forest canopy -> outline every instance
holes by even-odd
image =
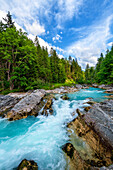
[[[49,86],[55,83],[65,83],[69,84],[76,83],[81,83],[79,84],[86,83],[88,84],[93,83],[98,83],[113,84],[113,45],[110,51],[108,50],[104,58],[102,53],[99,59],[98,57],[98,61],[95,67],[91,67],[87,64],[86,68],[84,73],[81,67],[78,63],[76,57],[74,60],[70,55],[68,59],[64,58],[60,59],[56,51],[52,47],[49,55],[47,47],[41,47],[39,43],[37,35],[34,42],[27,37],[27,33],[16,29],[15,24],[12,20],[12,17],[9,11],[5,19],[3,17],[3,21],[0,21],[0,91],[7,89],[11,90],[15,89],[19,90],[23,90],[23,91],[32,89],[41,88],[44,86]]]
[[[52,47],[49,55],[48,53],[48,49],[40,46],[39,41],[37,35],[34,42],[30,39],[27,37],[27,33],[23,32],[22,31],[21,29],[18,31],[15,26],[13,21],[9,11],[6,17],[7,18],[3,18],[4,22],[0,21],[0,87],[2,90],[7,89],[13,90],[14,89],[27,90],[31,89],[38,88],[43,85],[49,83],[63,83],[67,80],[68,82],[68,78],[71,81],[75,82],[76,81],[81,83],[84,79],[84,73],[81,68],[78,64],[77,60],[72,59],[70,55],[69,60],[65,59],[60,59],[55,51]]]

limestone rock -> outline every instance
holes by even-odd
[[[17,169],[18,170],[38,170],[38,166],[37,163],[32,160],[27,160],[26,159],[22,160],[22,161],[19,165]]]
[[[92,124],[95,130],[101,137],[103,139],[108,142],[111,147],[113,147],[113,118],[112,120],[113,112],[113,100],[107,100],[103,102],[99,104],[99,103],[93,105],[89,112],[86,114],[85,114],[84,118],[87,123],[88,124]]]
[[[39,105],[41,101],[45,95],[46,94],[45,90],[41,90],[43,89],[39,90],[35,90],[29,95],[28,95],[19,101],[7,114],[6,117],[7,118],[10,120],[16,120],[20,119],[25,118],[30,115],[37,115],[39,110],[40,110],[40,109]]]
[[[91,106],[88,106],[83,109],[87,112],[91,109]]]
[[[76,92],[78,90],[74,87],[63,87],[65,88],[61,87],[59,88],[58,88],[51,90],[46,90],[46,93],[51,93],[55,94],[56,93],[60,94],[67,93]]]
[[[113,93],[113,88],[109,88],[111,89],[106,90],[105,93]]]
[[[96,102],[90,100],[90,101],[87,102],[87,104],[94,105],[92,104],[96,104]]]
[[[13,108],[15,104],[19,102],[20,98],[18,97],[13,97],[9,95],[0,95],[0,116],[4,117],[7,112],[12,108]]]
[[[53,103],[53,96],[51,94],[48,98],[46,103],[41,114],[44,115],[48,116],[49,114],[52,115],[53,113],[52,105]]]
[[[64,100],[68,100],[69,98],[66,94],[60,97]]]
[[[103,96],[107,98],[113,99],[113,95],[108,95],[110,96]]]
[[[82,117],[83,115],[78,108],[77,110],[76,108],[76,112],[77,112],[79,117]]]
[[[75,140],[77,141],[79,137],[86,145],[87,145],[89,149],[88,154],[86,152],[87,157],[85,157],[85,153],[82,153],[80,149],[79,152],[81,157],[87,164],[97,168],[98,170],[98,167],[108,166],[112,164],[113,162],[113,122],[112,118],[113,112],[113,100],[107,100],[107,101],[100,103],[94,104],[92,108],[89,111],[89,112],[83,115],[76,118],[71,122],[67,125],[68,129],[69,129],[70,135],[71,140],[74,145],[75,148],[78,149],[78,145],[77,147],[76,144]],[[74,130],[74,134],[73,132]],[[76,139],[75,137],[76,135]]]
[[[96,84],[92,84],[92,87],[97,88],[98,88],[98,85]]]
[[[78,84],[76,84],[76,88],[78,89],[82,89],[84,87],[82,85]]]
[[[110,165],[112,166],[106,167],[105,166],[100,168],[99,170],[113,170],[113,165]]]
[[[103,89],[107,86],[103,84],[98,86],[98,87],[102,89]]]
[[[89,165],[83,160],[82,159],[77,151],[71,143],[66,143],[66,144],[62,146],[62,150],[66,153],[69,158],[71,163],[70,165],[71,167],[69,168],[75,170],[79,169],[80,170],[87,169],[89,169],[87,168],[91,166]]]

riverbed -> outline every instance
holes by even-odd
[[[52,108],[53,107],[54,112],[53,115],[46,116],[40,115],[36,117],[30,116],[28,118],[10,122],[6,119],[0,119],[0,170],[7,170],[5,169],[11,170],[17,167],[23,159],[33,160],[38,163],[39,170],[65,170],[67,166],[67,162],[61,147],[70,140],[67,130],[67,123],[77,117],[76,109],[79,108],[82,112],[84,109],[84,107],[89,106],[86,101],[92,100],[96,102],[100,102],[106,99],[105,96],[104,90],[96,88],[90,88],[88,89],[82,89],[76,92],[68,94],[69,100],[62,100],[61,94],[56,94],[56,100],[54,99]]]

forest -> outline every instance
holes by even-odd
[[[81,84],[85,83],[88,84],[96,83],[100,84],[104,83],[105,84],[113,84],[113,45],[111,50],[107,50],[105,57],[102,53],[95,67],[89,67],[88,63],[84,72],[81,67],[78,63],[76,57],[74,60],[70,55],[68,59],[64,58],[60,59],[56,51],[52,47],[49,54],[47,47],[41,47],[39,43],[37,35],[34,42],[27,37],[27,33],[21,30],[17,30],[11,16],[9,11],[5,19],[3,17],[3,21],[0,21],[0,90],[1,92],[5,90],[14,91],[25,91],[34,89],[39,88],[52,88],[55,84],[70,85],[78,83]]]

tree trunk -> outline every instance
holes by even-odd
[[[10,86],[10,90],[13,90],[14,86],[13,81],[11,81]]]
[[[10,67],[11,63],[9,61],[8,63],[8,72],[7,70],[8,77],[7,79],[9,82],[10,78]]]

